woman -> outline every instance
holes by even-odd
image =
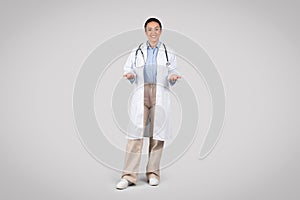
[[[176,69],[176,56],[159,40],[162,30],[161,22],[155,18],[149,18],[145,23],[144,27],[147,38],[147,42],[140,45],[132,51],[128,58],[124,68],[124,72],[123,76],[129,80],[134,86],[134,91],[131,98],[129,114],[130,120],[128,127],[128,141],[126,149],[125,163],[124,168],[120,182],[116,186],[117,189],[124,189],[131,185],[136,184],[138,179],[138,170],[141,157],[143,142],[143,137],[149,137],[149,157],[146,172],[148,181],[151,186],[158,186],[160,179],[160,162],[164,144],[164,141],[171,138],[170,115],[171,108],[170,105],[170,86],[174,85],[177,80],[181,77]]]

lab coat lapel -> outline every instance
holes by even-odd
[[[145,63],[147,60],[147,52],[148,54],[147,49],[147,45],[145,42],[142,46],[142,50],[144,55]]]

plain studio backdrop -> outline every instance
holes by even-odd
[[[229,1],[214,0],[209,1],[65,1],[1,0],[0,5],[0,90],[1,94],[0,159],[0,198],[5,200],[70,199],[160,199],[165,198],[219,200],[228,199],[232,200],[299,199],[300,171],[300,138],[299,131],[300,93],[300,58],[300,40],[299,36],[300,2],[295,0]],[[170,166],[162,170],[161,184],[157,187],[150,187],[142,178],[137,186],[129,188],[125,191],[117,191],[114,187],[120,177],[120,172],[109,168],[100,163],[88,153],[78,137],[72,107],[72,98],[74,86],[82,65],[92,51],[108,39],[125,31],[141,28],[149,16],[155,16],[162,20],[164,28],[180,32],[190,38],[204,49],[216,66],[222,78],[226,95],[226,117],[221,138],[210,155],[203,160],[198,160],[203,137],[202,133],[184,155]],[[203,113],[210,111],[204,109]]]

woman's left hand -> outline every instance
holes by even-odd
[[[175,81],[181,78],[181,76],[174,74],[172,74],[169,79],[171,81]]]

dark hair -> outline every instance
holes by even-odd
[[[147,19],[147,20],[144,25],[144,29],[146,30],[146,28],[147,24],[151,22],[155,22],[159,24],[160,29],[162,29],[162,26],[160,21],[156,18],[151,18]]]

